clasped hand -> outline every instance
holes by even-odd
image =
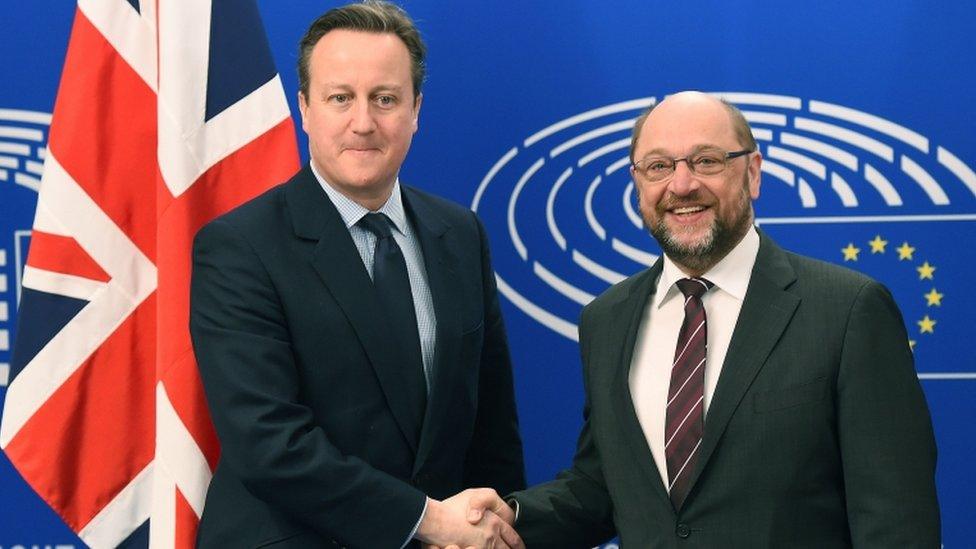
[[[514,511],[491,488],[479,488],[466,490],[441,502],[433,499],[428,499],[427,510],[415,537],[425,543],[425,549],[525,549],[522,540],[512,527],[515,517]]]

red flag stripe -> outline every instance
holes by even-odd
[[[30,253],[28,265],[38,269],[91,279],[101,282],[108,282],[111,278],[72,237],[56,235],[36,230],[31,233]]]
[[[80,10],[76,16],[54,112],[49,139],[49,148],[64,168],[151,261],[155,259],[156,236],[154,219],[156,215],[155,196],[152,190],[156,179],[156,102],[154,93],[105,39]]]
[[[27,481],[64,520],[74,531],[79,531],[154,458],[154,403],[145,397],[152,394],[155,378],[153,353],[155,297],[151,296],[99,347],[26,423],[4,450]]]
[[[180,547],[193,548],[195,545],[196,532],[199,525],[199,520],[192,508],[179,491],[176,491],[175,530],[175,546]]]

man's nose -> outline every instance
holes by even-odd
[[[369,102],[365,101],[360,101],[352,108],[352,119],[350,123],[352,131],[358,134],[368,134],[375,130],[376,126],[375,120],[371,111]]]
[[[697,190],[700,184],[696,174],[690,168],[687,159],[682,159],[676,162],[673,176],[669,182],[669,189],[674,195],[681,196],[685,196]]]

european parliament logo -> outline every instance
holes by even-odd
[[[749,121],[763,156],[763,185],[756,206],[758,224],[786,248],[865,272],[889,286],[902,309],[922,377],[972,375],[972,351],[960,345],[973,337],[962,290],[976,252],[964,243],[976,238],[976,178],[971,161],[946,144],[880,115],[823,100],[780,95],[735,92],[715,94],[738,106]],[[658,98],[646,97],[594,108],[552,123],[515,144],[485,173],[471,205],[484,219],[492,240],[498,288],[520,311],[562,336],[575,340],[579,310],[610,285],[654,263],[661,251],[643,226],[629,172],[628,150],[634,118]],[[946,361],[944,357],[963,357],[968,360]]]
[[[26,255],[32,221],[45,158],[48,129],[51,118],[50,113],[0,108],[0,387],[6,387],[9,381],[12,337],[20,288],[19,283]]]

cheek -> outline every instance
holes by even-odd
[[[396,121],[389,126],[386,133],[389,137],[393,145],[397,148],[404,149],[408,148],[416,129],[413,118],[405,118]]]
[[[645,190],[639,194],[637,201],[639,212],[643,219],[649,223],[656,223],[662,216],[658,208],[662,195],[660,192],[647,191]]]
[[[322,109],[316,109],[310,108],[306,110],[306,114],[303,119],[303,124],[308,134],[318,136],[322,139],[331,141],[337,136],[341,135],[345,122],[340,114],[332,112],[326,112]]]
[[[718,206],[720,214],[729,219],[737,217],[744,208],[748,207],[750,199],[748,189],[742,187],[738,187],[733,190],[731,189],[723,194],[715,196],[721,196]]]
[[[663,188],[649,188],[645,187],[640,191],[638,201],[639,205],[643,208],[649,210],[652,214],[661,200],[663,193]]]

